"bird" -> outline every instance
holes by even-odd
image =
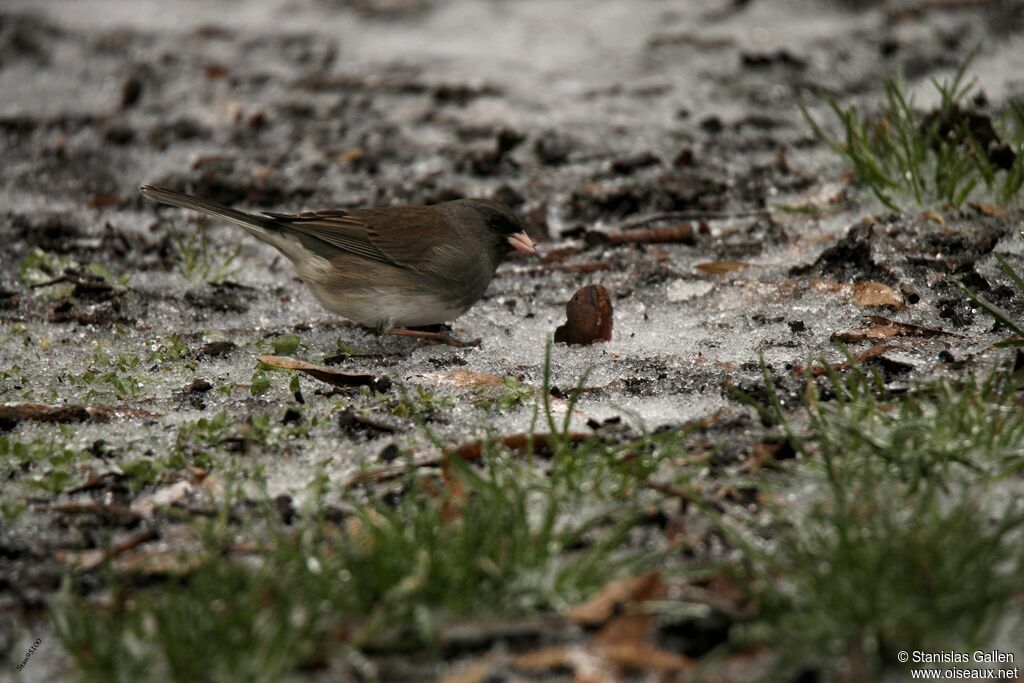
[[[327,309],[359,325],[383,333],[420,337],[437,341],[452,341],[448,335],[407,329],[447,323],[462,315],[482,297],[500,263],[511,249],[528,254],[538,253],[520,218],[504,204],[486,199],[460,199],[432,205],[313,211],[291,214],[274,212],[248,213],[199,197],[161,187],[142,185],[139,192],[154,202],[194,210],[238,225],[288,258],[318,301]]]

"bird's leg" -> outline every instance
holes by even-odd
[[[467,341],[460,340],[450,335],[445,333],[403,328],[390,328],[385,333],[396,336],[402,336],[419,338],[429,342],[444,344],[460,348],[480,346],[481,342],[479,338]]]

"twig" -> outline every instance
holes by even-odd
[[[681,211],[661,212],[623,222],[617,227],[621,230],[629,230],[655,222],[673,220],[725,220],[735,218],[756,217],[770,215],[770,211],[766,209],[756,209],[747,211],[727,212]]]

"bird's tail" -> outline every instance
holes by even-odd
[[[274,219],[248,213],[227,207],[212,201],[193,196],[168,189],[143,184],[140,188],[141,193],[152,201],[194,210],[223,219],[241,226],[256,237],[272,243],[276,241],[270,237],[276,232]]]

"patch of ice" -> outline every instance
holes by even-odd
[[[670,302],[678,302],[691,300],[704,295],[711,291],[714,287],[714,283],[710,282],[702,281],[676,280],[669,285],[667,289],[667,297]]]

